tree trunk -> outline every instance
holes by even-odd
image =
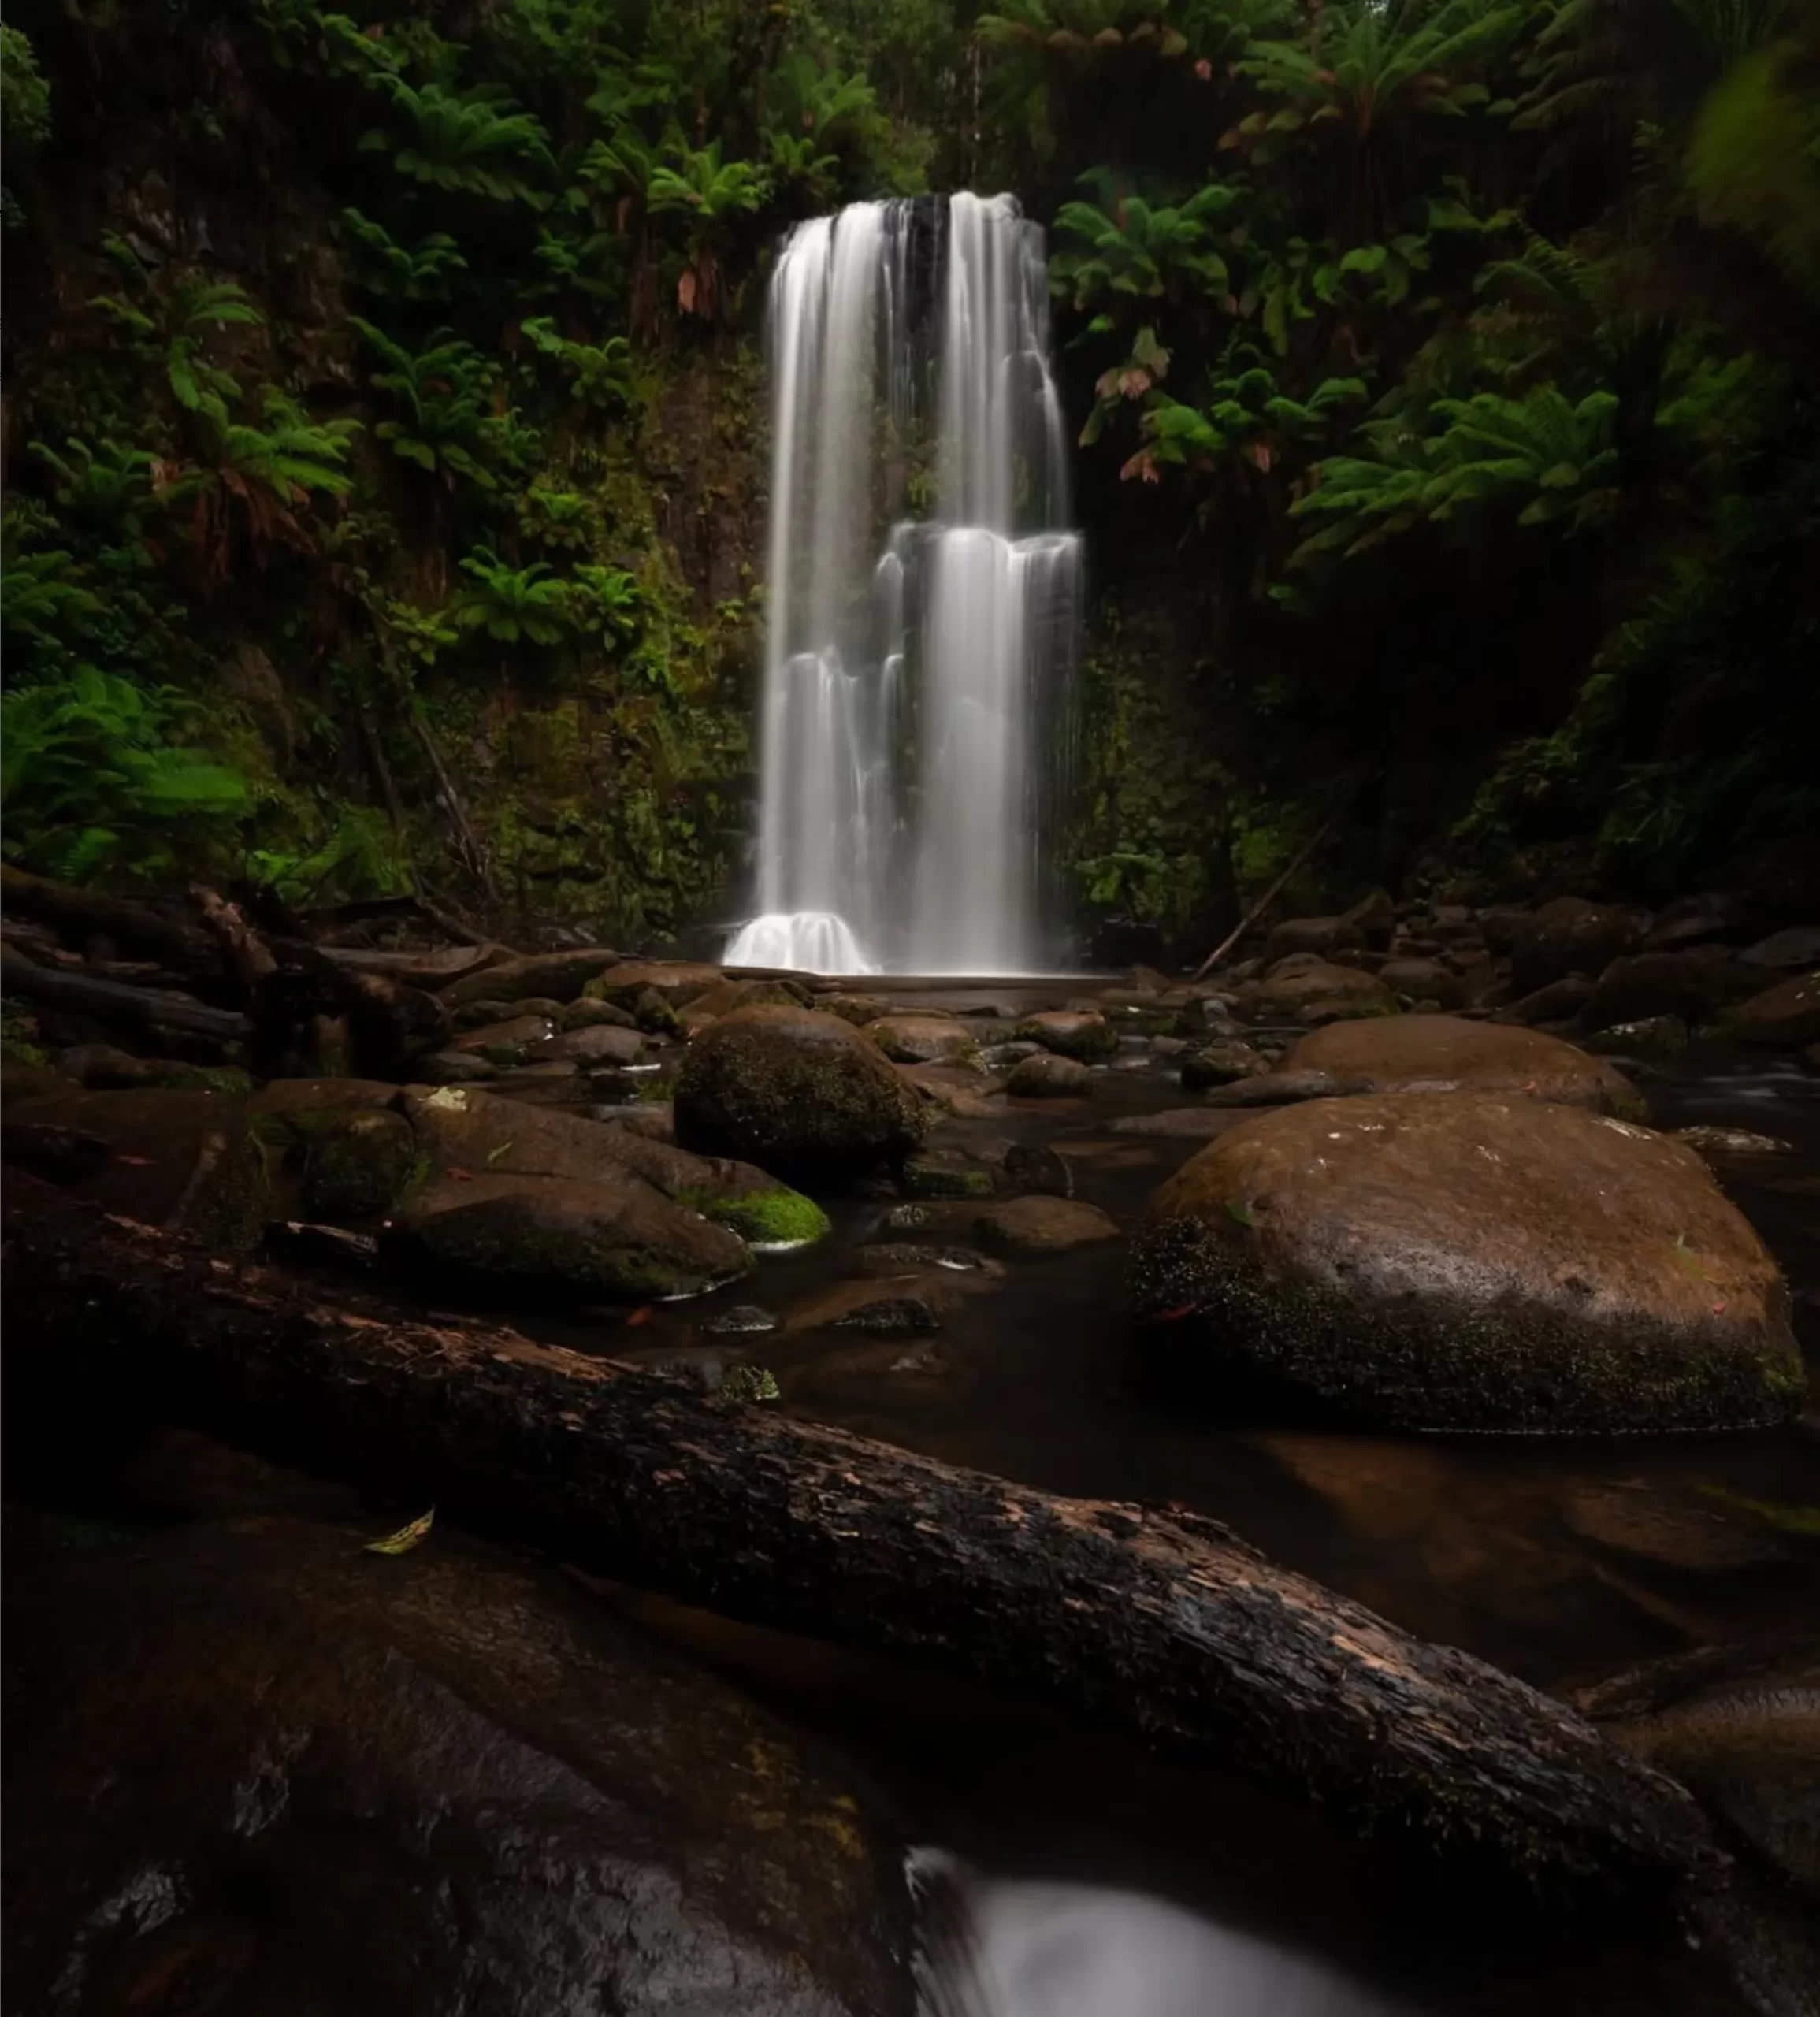
[[[79,942],[97,935],[111,941],[122,951],[160,961],[206,988],[222,982],[223,966],[219,948],[212,937],[195,923],[170,919],[143,904],[62,884],[6,864],[0,866],[0,896],[8,912],[32,918],[55,929],[67,940]]]
[[[37,966],[9,945],[0,964],[6,993],[92,1018],[97,1022],[142,1031],[168,1030],[230,1042],[248,1036],[254,1027],[248,1017],[235,1011],[209,1006],[185,994],[96,978],[80,971]]]
[[[405,1322],[380,1309],[324,1300],[312,1286],[212,1257],[180,1239],[96,1213],[28,1178],[14,1178],[6,1200],[7,1425],[42,1449],[58,1421],[86,1437],[104,1399],[133,1416],[224,1432],[280,1458],[373,1479],[473,1525],[544,1546],[571,1562],[745,1619],[927,1661],[1054,1700],[1190,1763],[1235,1769],[1327,1809],[1356,1832],[1401,1839],[1434,1855],[1447,1873],[1582,1904],[1656,1896],[1723,1863],[1684,1791],[1609,1745],[1573,1711],[1461,1652],[1416,1641],[1363,1608],[1268,1562],[1216,1524],[1190,1514],[1052,1496],[754,1406],[708,1400],[690,1384],[533,1343],[506,1328]]]

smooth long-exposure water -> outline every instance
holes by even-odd
[[[1042,235],[1010,199],[959,194],[942,202],[862,203],[797,227],[782,251],[771,293],[773,429],[767,639],[759,723],[760,786],[754,916],[728,945],[728,963],[828,972],[1025,973],[1047,955],[1042,861],[1058,786],[1078,618],[1080,542],[1066,527],[1066,440],[1051,370]]]

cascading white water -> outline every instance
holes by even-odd
[[[1008,198],[956,195],[943,204],[863,203],[797,227],[782,248],[771,289],[773,432],[767,624],[760,726],[757,915],[729,944],[727,963],[855,974],[880,970],[1000,975],[1036,970],[1047,953],[1042,853],[1061,783],[1078,617],[1081,547],[1067,529],[1066,438],[1052,372],[1042,233]]]
[[[1398,2006],[1324,1962],[1236,1928],[1222,1926],[1158,1899],[1098,1885],[987,1877],[938,1850],[916,1848],[908,1860],[911,1889],[918,1908],[918,2017],[1401,2017]]]

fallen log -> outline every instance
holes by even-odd
[[[210,934],[196,924],[168,918],[144,904],[54,882],[9,864],[0,864],[0,898],[9,913],[32,919],[72,939],[100,938],[134,955],[159,960],[205,986],[221,982],[224,974],[219,949]]]
[[[1462,1652],[1417,1641],[1364,1608],[1269,1562],[1216,1523],[1187,1513],[1052,1496],[760,1407],[707,1399],[693,1384],[533,1343],[507,1328],[408,1322],[115,1217],[23,1177],[9,1187],[6,1225],[7,1425],[35,1439],[58,1420],[88,1424],[104,1399],[150,1419],[225,1433],[279,1458],[383,1481],[453,1519],[548,1547],[568,1562],[745,1619],[926,1661],[1055,1700],[1189,1763],[1236,1770],[1324,1807],[1355,1832],[1400,1839],[1435,1855],[1449,1872],[1581,1904],[1658,1896],[1724,1863],[1682,1789],[1617,1750],[1572,1710]]]
[[[139,1030],[167,1030],[228,1042],[241,1040],[252,1033],[253,1022],[239,1012],[210,1006],[186,994],[92,977],[85,971],[39,966],[8,946],[0,948],[0,979],[6,993],[87,1016],[104,1023]]]

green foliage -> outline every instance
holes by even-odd
[[[374,81],[389,97],[397,123],[410,136],[401,146],[386,129],[372,129],[360,139],[361,150],[389,153],[399,174],[444,191],[481,196],[499,202],[523,202],[537,210],[548,209],[558,169],[544,128],[530,113],[512,109],[508,95],[490,87],[463,96],[432,82],[417,90],[396,76],[383,74]]]
[[[482,629],[488,637],[503,644],[526,641],[548,646],[561,642],[570,626],[569,592],[546,563],[535,563],[522,569],[514,567],[485,547],[464,557],[459,565],[472,584],[457,596],[451,612],[458,629]]]
[[[149,519],[158,477],[158,459],[150,453],[109,438],[97,445],[71,436],[61,455],[40,441],[30,444],[30,453],[53,474],[54,501],[76,523],[98,533],[139,537]]]
[[[679,214],[686,219],[686,262],[677,286],[677,299],[682,311],[713,321],[720,311],[722,264],[739,221],[760,210],[770,193],[770,181],[763,169],[750,161],[724,161],[720,140],[697,149],[680,145],[673,157],[675,165],[660,164],[652,169],[647,187],[648,206],[654,214]]]
[[[1482,71],[1518,37],[1531,11],[1521,0],[1328,0],[1302,34],[1257,39],[1237,67],[1276,107],[1251,113],[1231,128],[1224,143],[1246,147],[1257,160],[1268,160],[1278,136],[1297,135],[1332,123],[1355,144],[1365,145],[1404,121],[1438,116],[1458,117],[1491,102]]]
[[[1358,554],[1424,521],[1443,522],[1472,510],[1500,505],[1511,511],[1517,526],[1536,526],[1560,520],[1569,531],[1583,532],[1608,523],[1620,507],[1619,459],[1613,432],[1620,402],[1614,393],[1599,390],[1573,403],[1554,385],[1544,385],[1517,399],[1489,392],[1434,403],[1432,415],[1445,424],[1439,432],[1424,434],[1401,419],[1369,422],[1360,432],[1374,451],[1369,457],[1335,456],[1321,464],[1320,485],[1292,507],[1295,514],[1335,520],[1298,548],[1297,561],[1331,549]]]
[[[182,719],[182,698],[172,689],[143,689],[127,681],[84,666],[67,682],[27,687],[0,696],[0,810],[3,810],[7,857],[57,875],[79,879],[118,862],[143,871],[173,865],[184,828],[232,820],[248,809],[246,781],[233,771],[170,741]]]
[[[556,332],[551,318],[529,318],[522,325],[522,332],[540,353],[553,359],[564,373],[578,402],[609,411],[628,404],[633,396],[631,349],[624,336],[611,336],[599,346],[568,340]]]
[[[11,25],[0,25],[0,219],[9,230],[23,221],[23,213],[12,188],[17,174],[49,136],[51,130],[51,90],[39,66],[32,43],[25,34]]]
[[[1810,35],[1811,47],[1793,39],[1750,50],[1707,97],[1695,125],[1688,159],[1688,178],[1707,218],[1747,234],[1809,302],[1820,306],[1820,28]]]
[[[1077,310],[1099,309],[1112,296],[1154,297],[1180,294],[1187,287],[1224,295],[1228,291],[1229,267],[1216,247],[1219,225],[1236,224],[1246,203],[1246,191],[1228,184],[1209,183],[1177,206],[1151,205],[1136,195],[1116,195],[1109,172],[1099,169],[1089,176],[1102,191],[1100,206],[1068,202],[1057,214],[1054,228],[1060,243],[1051,263],[1051,280],[1058,292],[1068,292]]]
[[[429,233],[413,251],[397,243],[384,226],[366,217],[359,210],[350,206],[341,212],[341,226],[349,241],[359,248],[361,284],[370,292],[384,299],[410,302],[445,301],[453,290],[456,276],[468,271],[468,263],[454,238],[443,231]]]
[[[387,443],[394,454],[451,486],[459,477],[489,490],[497,481],[487,462],[497,429],[492,425],[492,395],[497,371],[490,361],[446,328],[433,333],[427,350],[414,352],[366,319],[355,317],[351,321],[386,367],[369,377],[373,388],[388,394],[403,415],[382,422],[373,429],[377,438]]]

